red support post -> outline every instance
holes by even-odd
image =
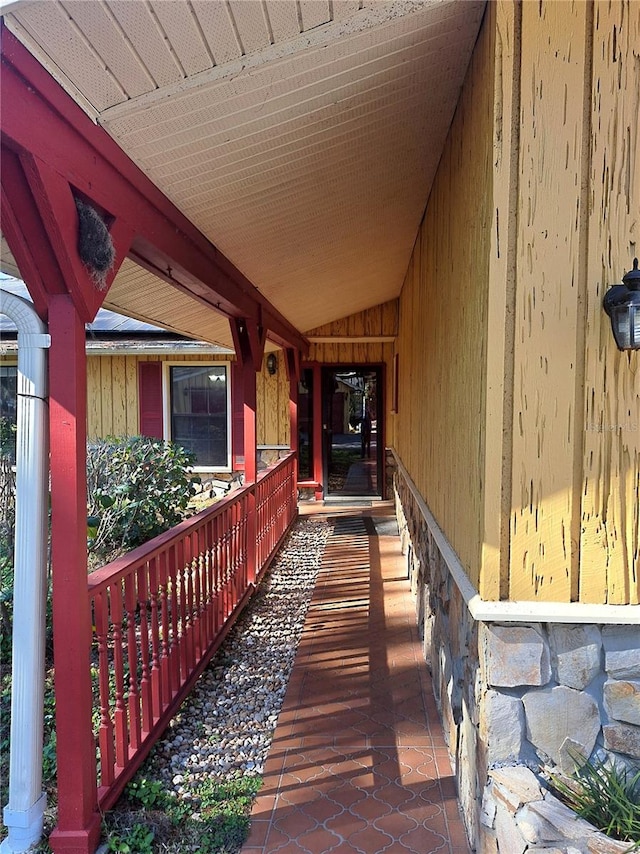
[[[244,360],[242,366],[243,391],[244,431],[245,484],[257,482],[257,442],[256,419],[257,400],[256,381],[256,370],[251,360]],[[256,551],[257,529],[256,502],[255,489],[248,495],[247,536],[247,580],[250,585],[256,582]]]
[[[255,483],[257,478],[257,437],[256,422],[257,402],[256,373],[261,367],[266,337],[263,329],[246,319],[231,320],[231,329],[234,341],[236,356],[240,365],[243,407],[244,449],[244,461],[245,484]],[[256,579],[256,548],[257,516],[255,490],[252,490],[248,497],[247,520],[247,579],[249,584],[254,584]]]
[[[295,454],[294,463],[294,481],[297,485],[298,477],[298,462],[299,440],[298,415],[298,405],[300,370],[300,351],[290,348],[286,348],[286,363],[289,382],[289,409],[290,439],[289,443],[291,451]]]
[[[69,295],[54,295],[49,299],[49,327],[51,335],[50,370],[51,520],[53,580],[53,624],[56,661],[55,680],[58,778],[58,825],[51,835],[50,843],[55,854],[92,854],[98,842],[100,831],[100,816],[97,809],[96,748],[92,730],[92,691],[90,669],[92,631],[87,584],[86,520],[87,510],[86,475],[86,368],[84,324]]]
[[[321,486],[316,488],[315,500],[322,500],[327,484],[323,484],[324,475],[323,460],[325,433],[323,422],[324,416],[322,393],[322,372],[319,364],[315,363],[312,365],[313,377],[313,400],[312,404],[313,418],[313,480]]]

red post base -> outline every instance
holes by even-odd
[[[54,829],[49,838],[49,843],[54,854],[94,854],[99,843],[101,830],[101,815],[97,813],[92,816],[90,825],[86,828],[74,831]]]

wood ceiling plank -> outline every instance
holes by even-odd
[[[137,55],[128,38],[104,2],[93,2],[89,3],[84,0],[64,0],[63,7],[86,38],[93,46],[128,98],[132,98],[154,89],[155,85],[144,64]]]
[[[195,13],[214,59],[216,65],[222,65],[235,59],[242,55],[242,48],[237,35],[227,2],[211,2],[211,0],[192,0],[192,7]]]
[[[469,40],[467,35],[446,28],[439,39],[430,34],[418,39],[413,33],[395,37],[392,42],[371,46],[365,39],[344,55],[332,49],[279,63],[276,76],[273,65],[259,69],[243,80],[234,81],[233,98],[227,88],[219,84],[175,97],[171,106],[162,104],[131,117],[120,117],[106,123],[111,133],[139,158],[147,157],[155,146],[158,150],[158,157],[172,160],[179,155],[178,146],[183,143],[188,146],[199,138],[211,139],[211,124],[215,125],[215,147],[232,132],[235,147],[246,125],[268,127],[280,116],[292,112],[305,115],[325,104],[333,107],[333,121],[345,105],[346,100],[382,85],[395,86],[394,94],[401,98],[404,85],[414,77],[416,81],[433,82],[435,91],[450,78],[455,81],[454,73],[460,61],[460,52]],[[425,95],[425,104],[428,109],[429,98]]]
[[[333,19],[338,21],[347,19],[358,11],[360,6],[359,0],[333,0]]]
[[[229,5],[245,55],[259,50],[271,44],[271,38],[261,0],[229,0]]]
[[[393,94],[368,109],[366,104],[357,104],[332,123],[330,110],[312,117],[304,116],[254,133],[249,139],[233,141],[233,145],[225,145],[223,140],[211,140],[214,151],[197,146],[185,152],[176,151],[174,159],[161,166],[149,165],[150,170],[155,177],[171,186],[173,194],[184,190],[195,204],[202,193],[215,189],[217,198],[238,181],[253,175],[258,182],[280,168],[290,170],[299,163],[302,169],[305,163],[313,166],[314,158],[320,158],[320,163],[331,164],[332,171],[340,165],[338,160],[345,146],[352,148],[355,139],[383,132],[381,125],[387,122],[407,122],[411,111],[420,108],[425,101],[417,85],[402,100],[393,98]],[[414,133],[408,137],[399,126],[385,131],[397,145],[404,141],[406,145],[415,147],[424,143],[428,129],[439,126],[438,117],[450,118],[450,100],[439,96],[437,100],[429,105],[428,113],[414,127]],[[199,179],[197,190],[193,186],[193,178],[197,175]],[[382,142],[388,148],[389,138]]]
[[[168,85],[182,79],[183,73],[175,56],[170,50],[161,30],[159,23],[150,6],[142,2],[129,2],[129,0],[109,0],[109,7],[123,29],[127,34],[134,48],[158,87]]]
[[[331,21],[331,14],[329,0],[300,0],[300,7],[303,26],[303,31],[307,31]]]
[[[103,125],[191,220],[221,248],[302,329],[384,302],[397,294],[484,7],[475,2],[366,3],[355,0],[320,0],[302,7],[294,0],[194,0],[178,5],[186,15],[191,8],[217,67],[206,69],[196,78],[179,80],[104,113]],[[167,20],[162,24],[178,55],[182,52]],[[170,314],[179,304],[171,300],[162,310]],[[240,59],[241,43],[250,56]],[[179,317],[192,316],[183,305]],[[134,6],[162,5],[164,0]]]
[[[189,76],[201,72],[215,64],[204,40],[197,20],[191,12],[190,7],[181,0],[156,0],[153,5],[153,9],[185,72]]]
[[[83,95],[97,112],[126,100],[126,95],[109,69],[105,69],[103,63],[88,43],[79,29],[70,22],[69,15],[57,0],[51,3],[26,5],[20,12],[20,25],[37,43],[44,55],[55,56],[60,71],[71,80],[82,81]]]
[[[298,36],[301,30],[298,12],[298,6],[297,2],[290,0],[267,0],[266,7],[271,30],[275,43]]]

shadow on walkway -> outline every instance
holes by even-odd
[[[291,854],[295,852],[345,854],[407,854],[468,854],[469,850],[459,813],[452,773],[415,624],[415,611],[391,505],[387,502],[372,509],[324,509],[335,528],[329,539],[264,774],[264,784],[253,808],[250,835],[242,854]],[[304,507],[301,512],[322,512],[320,508]]]

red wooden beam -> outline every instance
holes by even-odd
[[[134,231],[120,217],[112,223],[110,234],[115,250],[115,259],[111,269],[99,285],[80,259],[77,249],[78,237],[78,215],[72,189],[67,180],[31,154],[23,153],[19,158],[48,239],[63,277],[64,283],[84,321],[91,322],[102,304],[108,289],[130,247]]]
[[[3,233],[10,246],[23,278],[27,284],[37,312],[42,319],[46,320],[48,309],[48,293],[66,293],[65,283],[25,176],[18,156],[12,152],[3,152],[1,176],[2,190],[2,204],[0,208],[0,219]]]
[[[308,352],[308,340],[283,317],[253,285],[164,195],[130,159],[107,133],[93,122],[4,25],[0,23],[0,44],[2,55],[2,86],[0,92],[2,119],[2,149],[29,153],[45,163],[71,185],[114,217],[123,219],[135,234],[133,241],[134,257],[177,287],[230,317],[246,317],[263,326],[270,338],[281,344]]]

